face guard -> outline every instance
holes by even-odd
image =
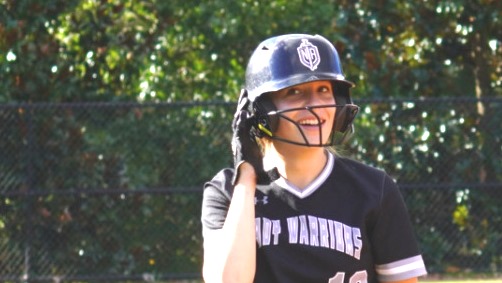
[[[260,137],[266,136],[272,139],[298,145],[313,147],[321,147],[330,146],[342,143],[354,132],[352,122],[359,110],[359,107],[353,104],[338,105],[334,104],[325,105],[311,106],[274,111],[274,110],[257,115],[257,135]],[[314,125],[302,125],[287,116],[289,112],[306,111],[313,115],[318,122]],[[331,128],[323,134],[323,128],[325,121],[321,121],[321,119],[315,110],[325,108],[335,108],[335,119]],[[291,137],[282,136],[278,131],[279,125],[286,126],[289,122],[295,130],[287,133]],[[313,128],[317,128],[318,137],[314,138],[305,133],[305,127],[312,127],[308,131],[312,133]]]

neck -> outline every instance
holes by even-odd
[[[325,167],[327,160],[327,151],[321,147],[310,147],[287,144],[282,142],[275,142],[267,146],[264,160],[266,168],[268,169],[276,167],[281,175],[298,188],[303,189],[309,185],[321,172]]]

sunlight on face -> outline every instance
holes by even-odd
[[[278,111],[296,108],[303,108],[298,110],[284,112],[279,119],[279,125],[275,133],[276,136],[297,142],[302,143],[306,140],[311,144],[326,143],[330,135],[332,128],[336,111],[335,107],[316,108],[309,110],[305,107],[328,105],[333,105],[336,103],[334,98],[331,81],[316,81],[302,84],[283,89],[271,95],[272,100]]]
[[[327,81],[315,81],[294,86],[277,91],[272,97],[274,104],[278,110],[309,106],[332,104],[335,104],[331,82]]]

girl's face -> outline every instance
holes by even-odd
[[[275,136],[304,144],[306,140],[309,144],[325,144],[328,140],[334,123],[336,108],[332,106],[331,107],[304,109],[299,109],[292,111],[283,112],[279,120],[278,127],[274,134]],[[279,91],[271,95],[272,100],[278,111],[296,108],[301,108],[326,105],[334,105],[336,102],[334,98],[331,81],[314,81],[290,87]]]

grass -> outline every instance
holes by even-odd
[[[421,280],[418,282],[435,283],[501,283],[502,281],[502,279],[492,279],[488,280],[480,279],[470,279],[464,280],[460,279],[457,279],[453,280],[436,280],[432,281],[426,280]]]
[[[502,283],[502,277],[498,278],[489,278],[491,277],[485,278],[461,278],[463,277],[455,278],[430,278],[424,277],[426,278],[419,278],[419,282],[428,283]]]

